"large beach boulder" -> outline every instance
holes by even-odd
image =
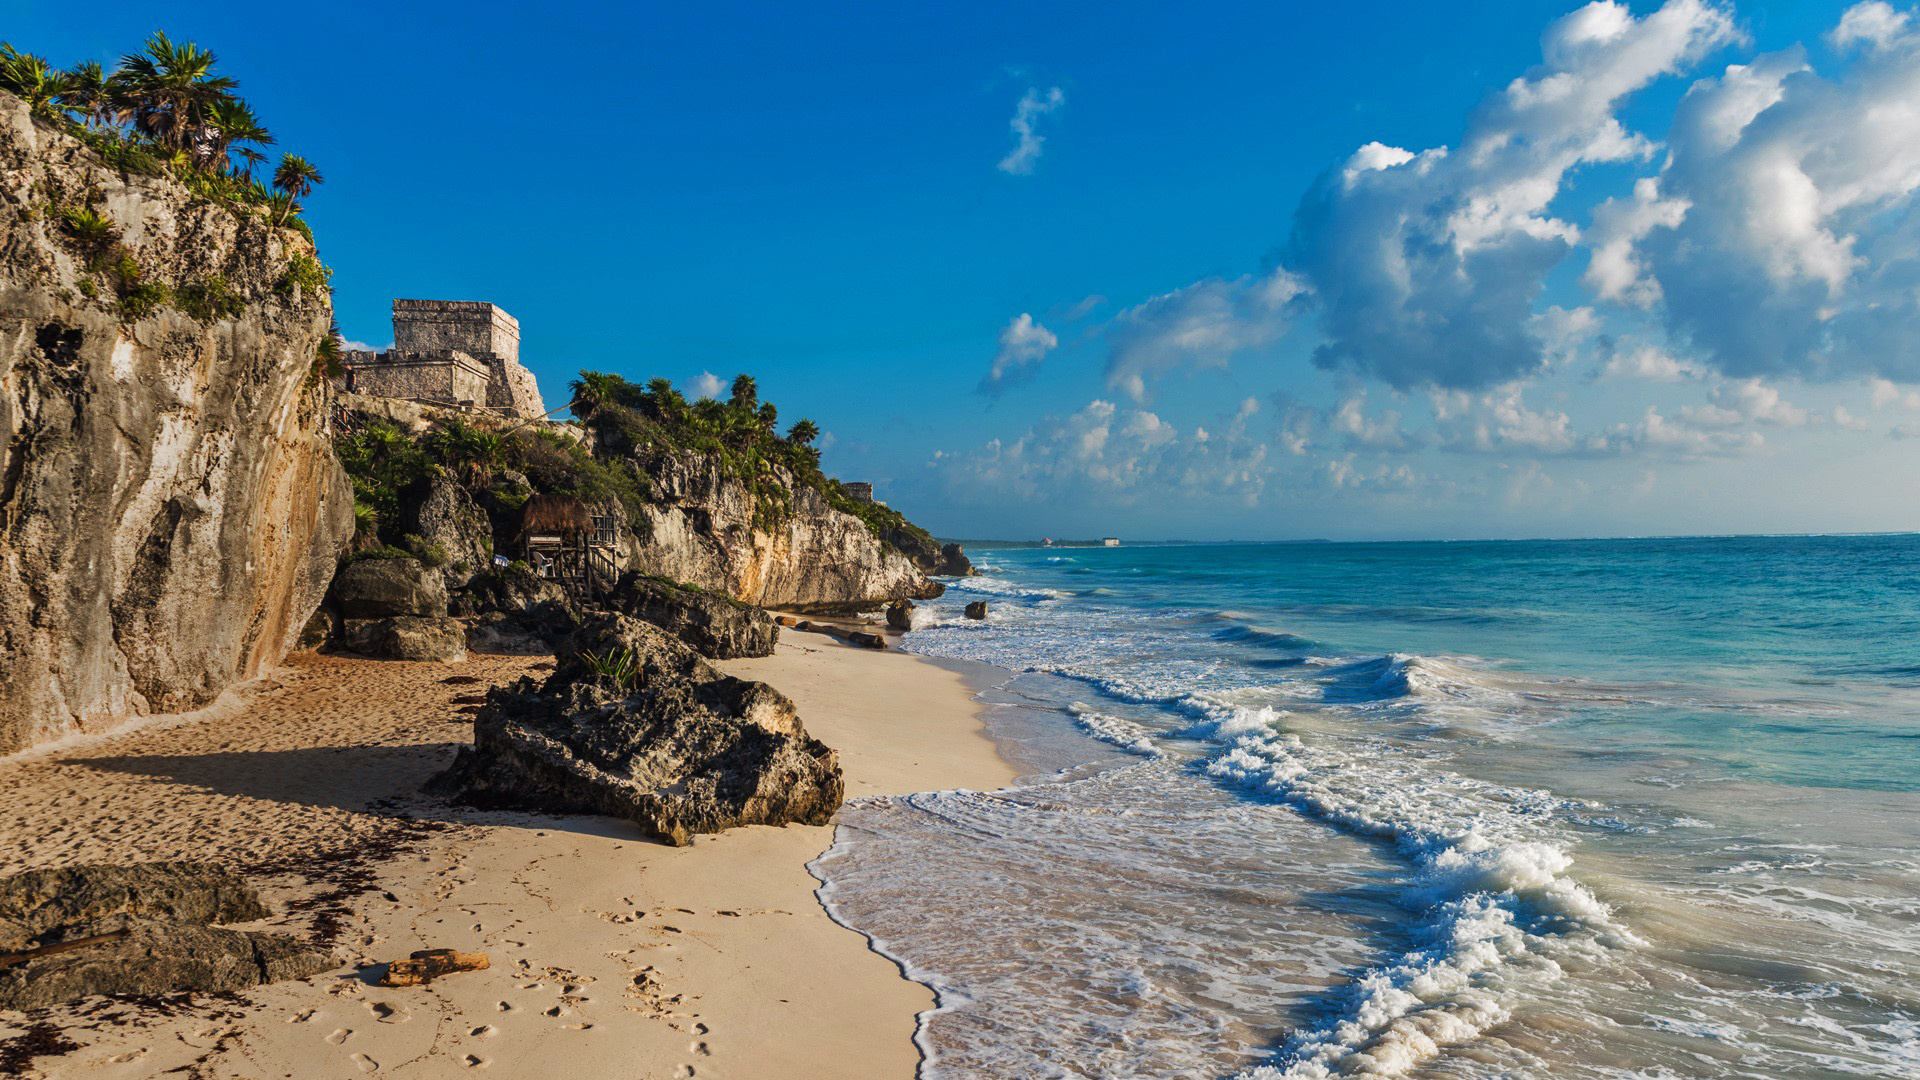
[[[402,616],[442,617],[448,613],[448,594],[442,575],[415,558],[367,558],[344,563],[336,574],[328,594],[328,607],[346,619],[375,619]]]
[[[613,606],[621,612],[658,627],[709,659],[724,659],[771,656],[778,634],[773,619],[763,610],[717,593],[631,572],[623,576],[614,594]]]
[[[256,892],[225,868],[207,864],[178,862],[108,866],[83,866],[35,870],[0,879],[0,952],[12,954],[13,961],[0,969],[0,1009],[30,1010],[92,995],[233,991],[285,979],[308,977],[337,966],[329,949],[282,934],[221,929],[211,924],[254,921],[271,914]]]
[[[688,844],[693,836],[748,824],[827,823],[843,799],[844,787],[836,752],[806,734],[791,701],[767,685],[725,675],[662,630],[632,617],[613,615],[596,619],[558,648],[556,670],[541,686],[526,678],[513,687],[496,689],[475,719],[473,747],[461,749],[452,767],[429,782],[427,791],[473,804],[613,815],[633,821],[649,834],[676,845]]]
[[[400,660],[446,662],[460,662],[466,660],[466,628],[459,620],[448,617],[397,616],[383,619],[343,619],[341,642],[346,649],[368,656]]]

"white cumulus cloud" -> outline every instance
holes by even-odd
[[[1059,344],[1054,333],[1034,320],[1030,313],[1022,313],[1012,319],[1000,332],[997,351],[988,374],[981,383],[980,391],[995,396],[1012,383],[1029,376],[1042,359]]]

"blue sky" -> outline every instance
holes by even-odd
[[[1920,528],[1920,288],[1912,204],[1920,179],[1920,34],[1905,9],[1879,4],[1741,3],[1216,4],[904,5],[335,5],[328,9],[197,4],[157,20],[152,5],[15,2],[4,34],[59,63],[117,57],[157,27],[212,47],[276,134],[327,174],[309,207],[348,336],[383,346],[393,296],[494,300],[522,321],[524,358],[555,405],[580,367],[698,382],[749,370],[788,420],[810,415],[831,434],[826,461],[943,535],[1241,538],[1558,535]]]

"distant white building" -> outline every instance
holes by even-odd
[[[1105,537],[1102,541],[1103,546],[1110,547],[1116,547],[1120,546],[1120,540],[1116,537]]]

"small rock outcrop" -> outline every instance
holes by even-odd
[[[0,952],[15,953],[126,929],[139,918],[200,925],[254,921],[270,914],[255,891],[230,871],[213,865],[183,861],[115,866],[82,866],[32,870],[0,879]]]
[[[271,982],[309,977],[338,966],[330,952],[287,935],[178,924],[141,923],[104,941],[75,948],[54,947],[0,969],[0,1009],[26,1010],[100,994],[133,995],[241,990]]]
[[[491,568],[492,530],[488,518],[464,487],[448,475],[433,475],[403,501],[403,527],[409,536],[418,538],[417,553],[433,552],[436,568],[448,590],[464,586],[477,574]]]
[[[988,616],[988,601],[972,601],[965,606],[964,613],[966,618],[976,620],[985,620]]]
[[[252,921],[271,914],[255,891],[224,868],[197,863],[158,863],[123,866],[85,866],[31,871],[0,880],[0,954],[0,1009],[34,1009],[97,994],[149,994],[232,991],[281,980],[312,976],[337,965],[330,951],[284,934],[223,929],[209,924]]]
[[[173,179],[123,173],[64,131],[32,119],[22,99],[0,92],[0,754],[74,733],[103,731],[130,717],[202,708],[228,687],[263,675],[286,656],[319,603],[339,553],[354,533],[352,491],[329,443],[326,391],[308,380],[331,313],[324,289],[296,284],[295,266],[318,272],[314,248],[298,231],[195,195]],[[83,237],[69,224],[83,213],[104,224]]]
[[[828,823],[845,793],[836,752],[805,733],[791,701],[769,686],[722,674],[684,645],[648,623],[616,614],[592,622],[558,649],[556,670],[541,686],[526,678],[514,687],[494,690],[474,722],[474,746],[461,749],[451,767],[428,783],[428,792],[474,804],[611,815],[633,821],[649,834],[676,845],[688,844],[692,836],[748,824]]]
[[[341,618],[340,644],[349,650],[370,656],[402,660],[456,662],[465,660],[465,626],[448,615],[448,595],[440,573],[416,559],[406,558],[359,559],[341,566],[328,595],[328,607]]]
[[[936,568],[930,572],[937,576],[974,576],[977,572],[959,543],[947,543],[940,548],[940,561]]]
[[[901,631],[910,631],[913,627],[913,613],[917,606],[909,600],[901,599],[888,604],[885,609],[885,616],[888,627]]]
[[[455,615],[478,616],[473,626],[476,641],[498,646],[518,637],[556,645],[578,630],[584,617],[564,587],[557,582],[540,577],[523,566],[494,567],[474,578],[466,588],[453,594],[449,607]]]
[[[631,573],[622,576],[611,605],[620,612],[647,622],[675,637],[709,660],[768,656],[773,654],[777,632],[773,619],[765,611],[721,595],[657,578]]]

